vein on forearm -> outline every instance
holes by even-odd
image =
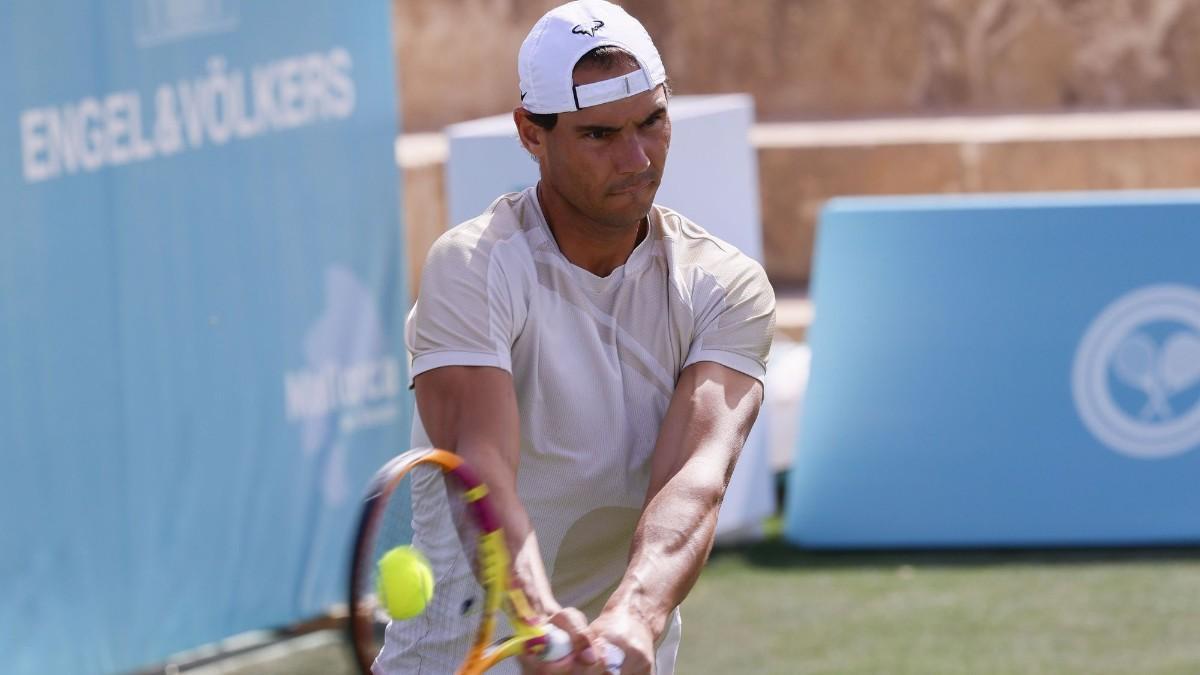
[[[670,406],[658,441],[646,504],[634,534],[627,572],[605,609],[622,607],[645,621],[656,637],[661,635],[671,610],[680,603],[695,583],[712,547],[719,509],[738,456],[761,403],[761,385],[746,376],[728,371],[714,363],[685,371]]]
[[[645,617],[664,620],[669,611],[680,602],[694,584],[711,550],[717,517],[724,492],[724,483],[714,483],[712,469],[693,466],[689,464],[676,473],[650,501],[639,522],[632,544],[628,578],[630,582],[630,606]],[[695,465],[707,463],[704,459],[694,458]],[[661,633],[663,626],[653,626],[655,634]]]

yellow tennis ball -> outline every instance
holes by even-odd
[[[434,579],[428,559],[419,550],[409,546],[397,546],[388,551],[378,562],[377,592],[382,605],[393,619],[403,620],[412,618],[421,614],[432,597],[434,590]]]

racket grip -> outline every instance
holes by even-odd
[[[625,660],[625,653],[621,648],[613,644],[606,644],[605,657],[606,671],[613,675],[618,675]]]
[[[553,625],[545,625],[547,645],[540,658],[545,661],[556,661],[569,655],[573,651],[570,636],[564,631]],[[623,650],[614,644],[605,644],[605,651],[604,658],[607,672],[613,675],[618,675],[624,662],[625,654]]]
[[[570,637],[565,631],[553,625],[547,623],[544,627],[546,634],[546,647],[540,656],[541,660],[549,662],[559,660],[569,655],[572,651],[572,645]]]

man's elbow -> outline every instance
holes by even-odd
[[[712,470],[703,472],[703,476],[688,486],[688,499],[700,509],[716,511],[722,504],[733,468],[734,464],[731,460],[727,467],[716,467]]]

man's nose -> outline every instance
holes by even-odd
[[[615,157],[616,171],[620,174],[637,174],[646,171],[650,166],[650,160],[644,148],[645,140],[638,134],[628,134],[618,142]]]

